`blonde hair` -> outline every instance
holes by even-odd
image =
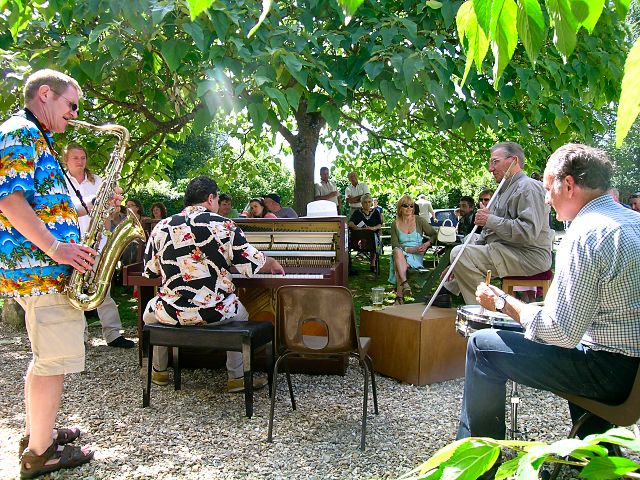
[[[88,153],[85,147],[79,144],[72,143],[66,145],[63,149],[62,162],[64,166],[68,171],[67,158],[70,150],[78,150],[83,151],[86,157],[88,157]],[[85,164],[84,172],[87,179],[90,183],[95,183],[95,177],[93,173]]]
[[[81,88],[77,81],[71,77],[61,72],[50,69],[42,69],[31,74],[26,81],[23,90],[24,99],[26,103],[34,99],[39,88],[44,85],[48,85],[54,93],[58,96],[63,93],[71,86],[77,90],[79,97],[82,97],[83,93]]]
[[[402,209],[401,205],[410,203],[415,205],[415,203],[413,199],[410,195],[406,194],[405,193],[398,201],[396,207],[396,218],[400,218],[400,214],[402,210]],[[413,214],[413,209],[412,212]]]

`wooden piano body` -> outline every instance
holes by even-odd
[[[326,217],[320,218],[277,219],[235,219],[235,223],[243,230],[249,242],[259,250],[279,261],[285,270],[285,275],[258,274],[249,278],[233,274],[237,294],[248,311],[251,320],[275,321],[275,293],[277,288],[284,285],[333,285],[346,286],[348,271],[346,229],[346,217]],[[142,276],[142,261],[123,268],[123,284],[138,286],[138,332],[140,337],[142,326],[142,313],[147,303],[155,294],[155,288],[160,285],[160,279],[149,279]],[[346,371],[347,358],[335,361],[300,359],[291,364],[291,372],[342,374]],[[180,361],[186,366],[205,366],[207,355],[185,352]],[[306,334],[321,333],[306,330]]]

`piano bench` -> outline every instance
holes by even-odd
[[[143,351],[148,358],[146,383],[143,389],[143,407],[149,407],[153,359],[153,346],[174,347],[173,363],[174,371],[174,385],[176,391],[181,389],[180,349],[184,347],[209,349],[242,352],[244,373],[244,392],[246,416],[251,418],[253,413],[253,377],[252,362],[255,349],[271,343],[271,353],[267,355],[267,367],[269,392],[271,392],[273,376],[273,343],[274,327],[270,322],[254,321],[237,321],[218,325],[212,324],[205,327],[195,326],[183,326],[179,327],[160,324],[148,324],[144,326],[142,334]]]

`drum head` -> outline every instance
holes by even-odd
[[[465,336],[468,336],[477,330],[488,328],[502,329],[506,330],[522,332],[523,330],[522,326],[510,317],[502,313],[490,311],[485,309],[479,305],[467,305],[458,308],[457,313],[456,328],[459,333]]]

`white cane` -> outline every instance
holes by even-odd
[[[453,269],[479,226],[476,224],[466,238],[459,252],[449,267],[445,272],[440,283],[427,304],[421,316],[421,320],[424,319],[428,311],[434,302],[436,297],[453,271]],[[512,167],[514,166],[517,161],[517,157],[510,165],[492,197],[487,205],[487,210],[491,207],[498,195],[508,177]]]

